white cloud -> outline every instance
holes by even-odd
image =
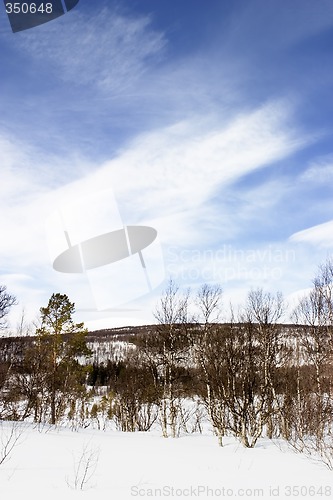
[[[90,84],[106,91],[122,93],[132,88],[133,83],[144,73],[146,67],[151,59],[159,58],[166,43],[164,35],[151,29],[150,25],[151,21],[149,17],[126,17],[105,8],[92,15],[87,15],[78,10],[44,27],[42,26],[34,32],[22,33],[17,42],[20,48],[39,61],[43,61],[43,65],[47,64],[66,81],[72,82],[76,86]]]
[[[34,169],[30,175],[28,169],[24,169],[24,176],[17,182],[23,182],[15,198],[15,169],[7,169],[7,186],[3,185],[3,199],[11,200],[11,210],[2,202],[7,215],[3,228],[5,238],[0,251],[1,258],[11,273],[39,274],[40,281],[48,287],[66,283],[66,287],[72,287],[77,296],[82,295],[80,288],[82,284],[79,280],[57,274],[52,270],[45,237],[45,227],[48,216],[53,210],[69,201],[75,204],[75,200],[110,189],[114,191],[125,224],[149,223],[157,229],[164,244],[201,245],[203,237],[202,225],[197,221],[214,212],[214,197],[216,193],[245,175],[291,154],[303,145],[303,139],[292,129],[287,126],[289,115],[283,103],[270,103],[257,110],[239,115],[228,123],[219,121],[216,117],[208,124],[199,119],[199,126],[195,126],[195,120],[181,123],[139,136],[116,158],[106,163],[80,179],[52,189],[53,180],[48,177],[37,183],[35,172],[39,170],[43,157],[33,154],[32,158],[25,152],[20,153],[26,166],[34,164]],[[9,148],[5,161],[9,166],[20,162],[15,147]],[[51,162],[48,167],[51,171],[58,165]],[[66,166],[70,163],[68,158],[62,161]],[[226,222],[226,234],[230,223]]]
[[[226,239],[235,238],[249,221],[260,223],[260,212],[268,211],[267,217],[272,216],[272,211],[285,189],[283,182],[274,180],[258,186],[244,188],[244,195],[234,191],[233,184],[243,177],[288,157],[309,143],[310,139],[292,127],[292,102],[271,101],[255,109],[248,100],[244,109],[239,108],[244,96],[239,95],[242,69],[237,61],[233,67],[232,53],[224,54],[222,62],[210,54],[155,65],[164,54],[166,43],[164,35],[153,30],[148,17],[130,18],[106,11],[89,18],[77,11],[37,30],[18,35],[15,39],[19,47],[40,70],[53,68],[55,79],[52,85],[57,86],[62,78],[78,91],[77,100],[64,96],[64,100],[54,101],[48,88],[43,97],[45,103],[50,102],[50,112],[45,118],[45,134],[58,141],[61,152],[90,140],[94,154],[106,157],[105,151],[100,151],[96,128],[109,131],[111,142],[125,144],[113,158],[101,165],[98,160],[90,163],[74,151],[56,156],[50,154],[52,144],[46,139],[43,153],[15,140],[0,140],[1,160],[6,167],[2,176],[0,208],[7,215],[2,223],[3,241],[0,250],[1,261],[7,272],[2,279],[12,285],[23,303],[44,304],[54,290],[67,293],[80,309],[91,309],[92,295],[81,277],[60,274],[53,271],[47,247],[45,225],[50,212],[64,204],[84,197],[88,198],[108,189],[115,193],[121,215],[126,224],[147,224],[157,229],[165,248],[174,244],[181,248],[215,248]],[[245,271],[240,269],[238,282],[228,280],[230,296],[241,297],[250,282],[260,285],[263,274],[254,275],[250,264]],[[132,308],[145,306],[145,312],[115,312],[102,318],[106,326],[116,322],[117,313],[123,322],[149,318],[151,297],[145,297]],[[286,262],[280,265],[288,290],[297,289],[308,260],[300,263]],[[74,113],[75,134],[68,138],[60,126],[53,131],[53,112],[61,123],[69,111]],[[194,263],[178,263],[177,272],[200,271],[207,263],[205,259]],[[145,114],[150,125],[132,141],[128,138]],[[91,214],[81,224],[91,223],[92,231],[100,231],[101,221],[93,222]],[[231,206],[228,196],[243,196],[242,204]],[[217,279],[220,268],[214,261],[209,268]],[[126,129],[123,137],[117,128],[119,120]],[[229,265],[230,274],[239,268],[232,261]],[[95,321],[96,315],[86,313],[88,320]],[[295,266],[302,268],[295,281]],[[279,287],[278,280],[271,280],[272,287]],[[315,22],[317,31],[326,23]],[[51,124],[52,135],[47,126],[47,119]]]
[[[290,238],[290,241],[295,242],[300,242],[307,243],[314,246],[322,248],[333,248],[333,220],[328,221],[328,222],[311,227],[293,234]]]
[[[116,193],[127,212],[133,211],[134,203],[139,204],[135,209],[138,213],[163,215],[173,213],[200,206],[222,186],[229,184],[250,172],[268,165],[291,154],[302,146],[303,140],[291,129],[286,126],[288,114],[283,104],[271,103],[255,111],[240,115],[228,123],[216,124],[208,130],[197,130],[194,116],[192,121],[139,137],[132,146],[130,150],[101,170],[100,175],[112,168]]]
[[[325,184],[333,181],[333,155],[331,154],[329,155],[321,156],[311,163],[302,175],[301,174],[300,180],[308,183],[315,184]]]

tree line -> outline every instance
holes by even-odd
[[[66,295],[53,294],[47,307],[41,308],[41,323],[34,336],[24,339],[15,355],[0,353],[0,418],[18,420],[30,419],[37,423],[48,422],[52,424],[68,422],[75,426],[95,425],[104,429],[111,423],[123,431],[146,431],[158,425],[164,437],[176,437],[185,432],[201,432],[208,421],[222,447],[224,436],[233,435],[246,447],[254,447],[260,437],[284,438],[297,449],[320,454],[331,467],[333,452],[332,426],[333,418],[333,261],[329,260],[319,268],[310,292],[300,300],[292,315],[292,324],[286,325],[282,321],[286,306],[281,293],[273,293],[259,289],[251,290],[242,309],[235,312],[231,307],[226,321],[223,306],[223,291],[219,285],[203,284],[195,294],[181,290],[171,280],[160,298],[155,311],[156,324],[147,332],[143,330],[131,340],[133,346],[121,360],[110,359],[105,362],[91,362],[91,353],[86,344],[87,331],[82,323],[75,324],[72,319],[74,307]]]

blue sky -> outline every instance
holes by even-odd
[[[20,300],[12,319],[13,325],[24,307],[28,318],[34,318],[53,292],[67,293],[76,304],[78,319],[84,320],[89,328],[153,322],[153,306],[170,276],[185,288],[195,288],[204,282],[222,284],[226,302],[241,303],[250,289],[260,286],[270,291],[282,291],[290,305],[310,286],[318,265],[331,255],[333,244],[333,109],[332,90],[333,6],[331,0],[282,2],[275,0],[183,0],[81,1],[71,12],[47,24],[13,35],[2,4],[0,12],[1,77],[0,84],[0,195],[1,215],[0,280]],[[53,260],[64,250],[63,229],[70,231],[74,244],[116,229],[120,225],[149,225],[159,232],[154,251],[145,256],[154,291],[142,288],[137,277],[138,254],[117,264],[119,269],[111,265],[80,276],[60,273],[51,268]]]

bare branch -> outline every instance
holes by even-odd
[[[0,466],[4,463],[9,460],[14,449],[18,444],[23,432],[22,426],[17,422],[12,422],[9,428],[7,430],[1,422],[0,431]]]
[[[4,329],[7,325],[6,321],[6,317],[9,313],[11,307],[15,305],[17,305],[16,297],[12,295],[11,295],[6,291],[7,287],[3,285],[0,285],[0,329]]]

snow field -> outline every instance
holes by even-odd
[[[8,460],[0,466],[1,497],[16,500],[23,498],[57,500],[81,498],[99,498],[117,500],[140,498],[275,498],[333,498],[333,473],[324,466],[292,451],[284,442],[260,439],[255,449],[245,449],[234,438],[225,438],[225,447],[218,448],[216,437],[209,435],[188,435],[175,439],[163,439],[157,431],[146,433],[126,433],[115,431],[102,431],[87,429],[74,432],[65,428],[56,428],[45,426],[39,430],[34,426],[24,423],[19,427],[20,439]],[[13,424],[5,421],[0,429],[2,442]],[[85,464],[88,459],[91,466],[81,490],[80,485],[83,478]]]

